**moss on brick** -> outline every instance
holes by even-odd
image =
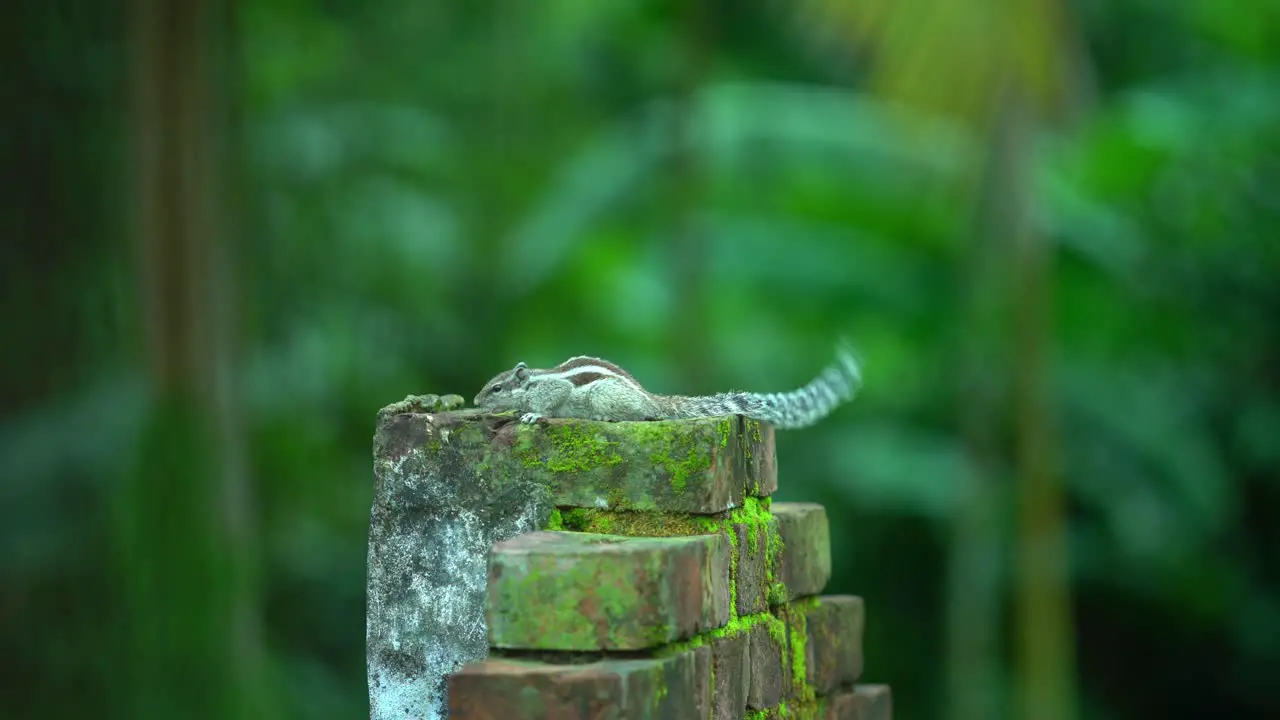
[[[737,534],[731,527],[727,527],[725,533],[730,543],[730,580],[729,584],[730,596],[729,612],[731,621],[738,617],[737,602],[737,596],[739,577],[739,552]]]
[[[760,422],[749,418],[742,418],[744,438],[745,436],[751,441],[743,444],[744,454],[747,459],[752,459],[753,447],[762,441],[762,436],[760,430]],[[758,493],[758,481],[755,489]]]
[[[583,508],[561,508],[564,530],[641,537],[672,537],[715,533],[719,521],[709,517],[659,511],[614,510]]]
[[[717,422],[717,428],[720,438],[720,448],[727,449],[731,435],[734,429],[733,427],[734,419],[730,417],[726,417]]]
[[[780,647],[786,647],[787,643],[786,632],[786,626],[784,622],[773,614],[765,612],[759,615],[761,622],[765,623],[770,636]]]
[[[786,602],[789,595],[786,585],[779,579],[781,558],[785,545],[778,528],[777,523],[774,522],[770,524],[766,548],[766,565],[767,601],[770,606],[782,605]]]
[[[758,625],[768,625],[770,635],[785,648],[785,625],[770,613],[763,612],[754,615],[733,618],[724,626],[701,633],[681,642],[668,644],[654,651],[656,657],[666,657],[702,647],[714,640],[744,635]],[[778,629],[774,629],[775,623]]]
[[[710,469],[712,465],[712,457],[709,449],[696,441],[695,436],[678,434],[671,431],[670,422],[653,422],[651,423],[636,423],[632,428],[633,436],[643,444],[652,448],[649,459],[652,464],[663,468],[669,473],[671,489],[677,494],[681,494],[686,490],[689,479]],[[727,443],[722,433],[722,446]]]
[[[538,532],[505,541],[494,548],[487,581],[490,643],[495,648],[580,651],[600,649],[631,650],[660,646],[675,639],[725,624],[728,619],[728,593],[718,573],[727,573],[728,561],[721,538],[712,535],[687,538],[634,538],[581,533]],[[702,587],[682,586],[680,578],[700,576]],[[719,597],[710,604],[698,602],[698,597]]]
[[[574,473],[613,466],[622,462],[624,458],[617,452],[618,442],[588,431],[590,426],[578,423],[563,423],[540,428],[524,424],[519,428],[516,454],[527,467],[542,467],[554,473]],[[533,433],[543,432],[546,448],[545,457],[534,441]]]
[[[561,511],[557,508],[553,508],[548,521],[546,529],[558,531],[564,529],[564,523]]]
[[[762,524],[766,526],[766,535],[770,534],[768,526],[772,517],[766,502],[762,502],[759,498],[747,497],[744,501],[743,506],[734,510],[730,514],[730,524],[744,524],[751,532],[747,533],[749,551],[753,554],[758,551],[758,530]],[[776,529],[771,534],[776,535]]]
[[[807,612],[811,609],[817,607],[817,601],[813,599],[793,603],[786,608],[786,620],[791,652],[791,672],[792,696],[802,703],[814,699],[814,689],[807,683]]]
[[[607,423],[583,420],[558,419],[532,425],[508,422],[494,423],[491,416],[483,416],[494,432],[468,451],[482,456],[473,458],[494,470],[490,475],[516,477],[546,485],[560,507],[645,511],[658,510],[675,513],[716,514],[740,503],[744,491],[741,475],[736,471],[737,435],[725,436],[725,430],[737,427],[715,418],[697,420]],[[486,423],[473,422],[458,424],[479,427]]]

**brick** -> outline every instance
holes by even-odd
[[[863,668],[863,649],[862,644],[865,612],[863,598],[847,595],[818,597],[815,604],[805,610],[807,631],[806,658],[806,680],[820,696],[829,693],[840,687],[853,684],[861,675]]]
[[[771,425],[753,420],[742,418],[740,428],[742,453],[747,493],[756,497],[768,497],[777,492],[778,484],[776,455],[775,428]]]
[[[855,704],[858,708],[858,712],[855,716],[856,720],[892,720],[892,694],[890,686],[883,684],[865,684],[855,687]]]
[[[546,718],[569,720],[593,720],[597,718],[669,718],[706,717],[698,708],[699,697],[708,678],[699,674],[693,652],[688,652],[661,659],[613,660],[581,665],[559,665],[493,658],[465,666],[448,677],[448,699],[449,717],[455,720],[542,720]]]
[[[747,699],[747,707],[752,710],[765,710],[776,706],[782,701],[787,666],[785,661],[786,647],[785,630],[779,627],[771,631],[771,624],[762,622],[755,625],[747,632],[749,676]]]
[[[845,690],[821,700],[815,718],[823,720],[892,720],[892,696],[890,686],[868,684],[857,686],[851,690]]]
[[[739,616],[745,616],[764,612],[767,608],[767,586],[768,537],[772,527],[776,527],[776,520],[770,517],[769,524],[755,524],[739,523],[732,526],[736,537],[737,566],[736,589],[736,609]]]
[[[639,511],[659,510],[678,513],[715,514],[743,504],[745,482],[741,466],[740,433],[734,418],[709,418],[693,420],[613,423],[553,418],[533,426],[511,421],[498,427],[491,444],[498,450],[486,458],[494,473],[516,472],[538,477],[553,491],[556,506]]]
[[[778,502],[772,504],[772,512],[778,523],[778,532],[782,542],[782,547],[775,574],[776,579],[786,585],[782,596],[771,595],[770,603],[777,604],[819,594],[831,577],[831,552],[828,520],[824,507],[813,503],[788,503]]]
[[[713,712],[711,717],[717,720],[741,720],[745,712],[749,687],[748,669],[750,660],[749,651],[749,635],[742,634],[714,639],[710,645],[710,652],[712,660],[713,697]]]
[[[677,641],[726,624],[729,617],[729,547],[722,534],[652,539],[542,530],[495,544],[489,556],[487,589],[488,640],[493,648],[562,651],[639,650]]]
[[[709,718],[713,701],[712,692],[713,655],[711,646],[703,645],[688,651],[693,659],[695,676],[693,708],[696,712],[690,717]]]

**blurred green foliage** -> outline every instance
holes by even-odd
[[[945,717],[948,526],[971,489],[974,471],[956,427],[962,389],[956,354],[968,331],[957,312],[973,209],[941,189],[963,177],[983,140],[940,120],[907,135],[902,111],[859,91],[859,51],[833,40],[823,17],[774,2],[463,2],[242,0],[227,12],[233,213],[230,235],[238,326],[235,376],[260,546],[263,626],[276,699],[292,718],[365,716],[364,581],[373,421],[377,408],[415,392],[473,394],[485,377],[517,360],[543,366],[583,352],[620,362],[656,391],[780,390],[805,382],[827,359],[836,335],[850,334],[865,358],[867,385],[858,401],[815,429],[779,436],[780,499],[824,502],[832,518],[837,571],[829,590],[866,596],[868,678],[893,683],[899,718]],[[1075,128],[1038,137],[1034,163],[1034,226],[1055,246],[1053,396],[1063,447],[1082,715],[1089,718],[1268,717],[1280,712],[1273,676],[1280,652],[1280,242],[1280,11],[1275,3],[1127,0],[1073,4],[1094,87],[1094,104]],[[1,196],[0,298],[6,320],[0,366],[0,645],[5,716],[57,717],[112,713],[130,689],[116,670],[142,631],[119,620],[130,578],[119,578],[113,504],[154,421],[129,206],[128,18],[111,3],[23,2],[3,32],[4,97],[0,146],[10,180]],[[1014,420],[1003,413],[990,419],[1004,438]],[[1003,554],[993,557],[1005,586],[1011,567]],[[1008,488],[1008,457],[995,467]]]

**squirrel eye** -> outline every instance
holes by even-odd
[[[501,384],[494,384],[490,389],[491,392],[498,392],[501,390],[502,386]]]

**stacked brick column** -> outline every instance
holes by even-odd
[[[484,602],[489,654],[446,674],[448,716],[456,718],[518,720],[525,718],[813,718],[890,720],[892,699],[887,685],[862,684],[864,604],[859,596],[821,595],[832,573],[828,518],[819,504],[771,502],[777,483],[773,430],[756,422],[730,419],[661,423],[598,423],[559,420],[534,427],[491,425],[475,479],[529,477],[550,490],[551,502],[531,532],[511,533],[493,544],[487,557]]]

